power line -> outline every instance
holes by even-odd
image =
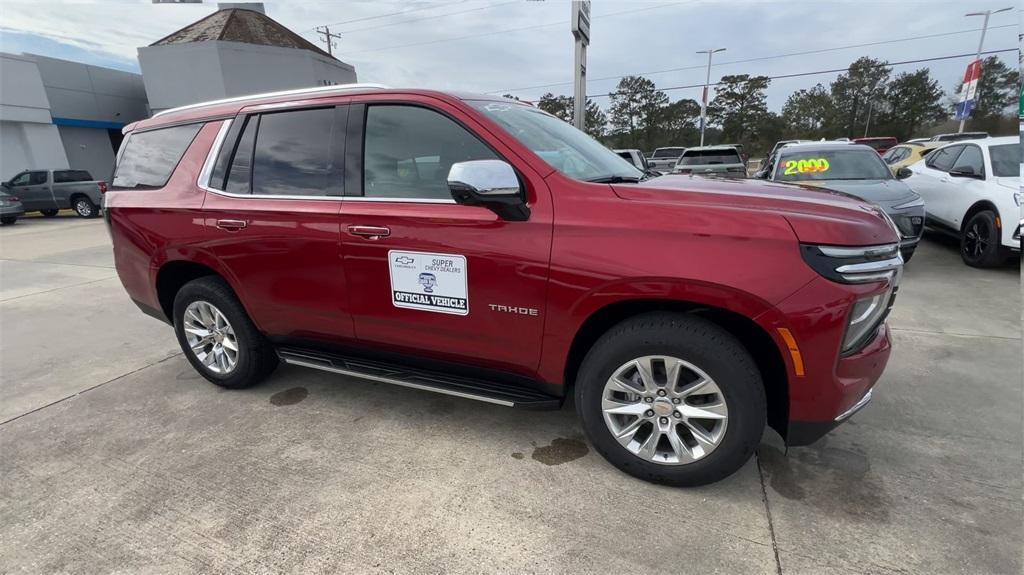
[[[394,12],[359,18],[343,21],[327,24],[328,26],[335,25],[341,25],[377,19],[406,14],[413,12],[437,8],[466,2],[468,0],[458,0],[460,1],[437,4],[436,3],[425,6]]]
[[[346,53],[347,56],[358,54],[428,45],[495,35],[499,34],[517,32],[559,25],[566,25],[568,21],[562,20],[562,21],[540,24],[517,28],[494,30],[482,33],[450,38],[445,38],[415,43],[391,46],[355,51]],[[641,8],[610,13],[593,17],[596,18],[602,18],[612,16],[628,14],[637,12],[681,6],[681,4],[661,4],[663,5],[650,6]]]
[[[348,34],[369,31],[394,26],[446,17],[473,12],[481,11],[506,5],[519,3],[519,0],[512,0],[504,2],[500,2],[492,4],[449,13],[404,20],[396,22],[361,28],[357,28],[349,30],[342,31]]]
[[[968,57],[974,57],[975,53],[969,53],[911,60],[892,62],[869,66],[869,68],[874,68],[894,66],[927,62]],[[771,80],[843,72],[848,72],[850,67],[833,69],[771,76],[765,76]],[[701,88],[706,84],[701,83],[689,85],[654,89],[658,92],[664,92],[687,89]],[[993,50],[982,52],[979,55],[988,55],[1001,53],[1018,51],[1018,47],[1009,49]],[[617,92],[591,95],[586,96],[589,98],[610,97]],[[718,86],[726,83],[721,81],[709,84],[709,86]]]
[[[957,31],[902,38],[836,47],[811,50],[768,56],[720,62],[714,66],[720,66],[768,60],[772,59],[823,53],[855,48],[859,48],[910,41],[962,34],[982,31],[981,28]],[[622,78],[628,75],[646,76],[679,71],[703,69],[704,65],[698,65],[621,75],[592,78],[588,79],[588,83]],[[566,85],[571,85],[573,81],[568,81],[517,88],[488,91],[487,94],[515,92]],[[988,28],[993,30],[1000,28],[1016,27],[1015,23],[1010,25],[995,26]]]

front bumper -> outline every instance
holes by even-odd
[[[793,361],[787,361],[789,377],[785,442],[792,446],[807,445],[817,440],[858,411],[870,400],[865,399],[881,377],[890,356],[892,344],[888,326],[883,319],[868,340],[856,351],[844,355],[840,351],[852,305],[859,299],[890,289],[887,283],[861,284],[840,284],[821,277],[816,279],[776,306],[798,347],[804,374],[799,374],[793,367]],[[786,346],[779,345],[785,360]]]

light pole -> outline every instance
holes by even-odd
[[[701,106],[700,129],[700,146],[704,145],[709,86],[710,82],[710,76],[712,60],[712,55],[715,53],[725,51],[726,48],[713,49],[695,52],[699,54],[707,54],[708,58],[706,80],[703,90]]]
[[[965,14],[965,17],[976,16],[984,16],[984,19],[981,36],[976,54],[975,61],[979,60],[981,54],[986,33],[989,21],[991,15],[1011,10],[1013,9],[1011,6],[996,10],[988,10],[981,12],[974,12]],[[960,121],[958,133],[962,133],[964,129],[966,118],[966,113]],[[980,75],[978,85],[980,86]],[[974,88],[976,93],[978,88]]]

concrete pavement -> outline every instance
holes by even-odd
[[[588,448],[571,408],[556,412],[521,411],[284,366],[265,384],[249,390],[224,391],[203,381],[179,354],[171,329],[137,312],[111,269],[109,240],[100,220],[28,219],[0,230],[0,494],[0,573],[616,573],[1020,573],[1022,403],[1020,269],[976,270],[963,266],[949,242],[927,238],[909,266],[892,321],[897,347],[872,404],[820,443],[783,454],[778,437],[767,433],[756,459],[726,481],[699,489],[673,489],[647,484],[621,474]]]

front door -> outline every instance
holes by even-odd
[[[505,221],[487,208],[454,204],[447,186],[447,176],[452,163],[481,159],[501,159],[509,152],[498,139],[474,136],[474,122],[446,104],[437,102],[424,105],[389,103],[353,104],[349,120],[349,150],[365,150],[347,168],[346,195],[341,211],[343,256],[350,287],[350,307],[358,340],[371,346],[453,361],[472,360],[492,368],[532,375],[539,363],[551,242],[552,213],[547,185],[537,174],[519,171],[532,212],[528,221]],[[361,163],[361,179],[351,167]]]
[[[942,148],[932,152],[928,157],[923,168],[914,182],[914,189],[924,197],[927,218],[949,226],[959,228],[953,222],[951,204],[957,182],[948,173],[952,168],[958,157],[964,149],[964,145],[954,145]]]
[[[347,106],[330,106],[259,113],[246,110],[236,119],[223,148],[225,169],[215,168],[203,207],[210,249],[231,275],[243,303],[258,327],[272,336],[345,342],[353,337],[352,323],[346,308],[348,302],[347,287],[339,253],[339,213],[343,188],[344,129]]]
[[[57,209],[57,204],[50,190],[47,171],[28,171],[20,174],[10,181],[11,195],[17,196],[21,200],[26,211]]]

